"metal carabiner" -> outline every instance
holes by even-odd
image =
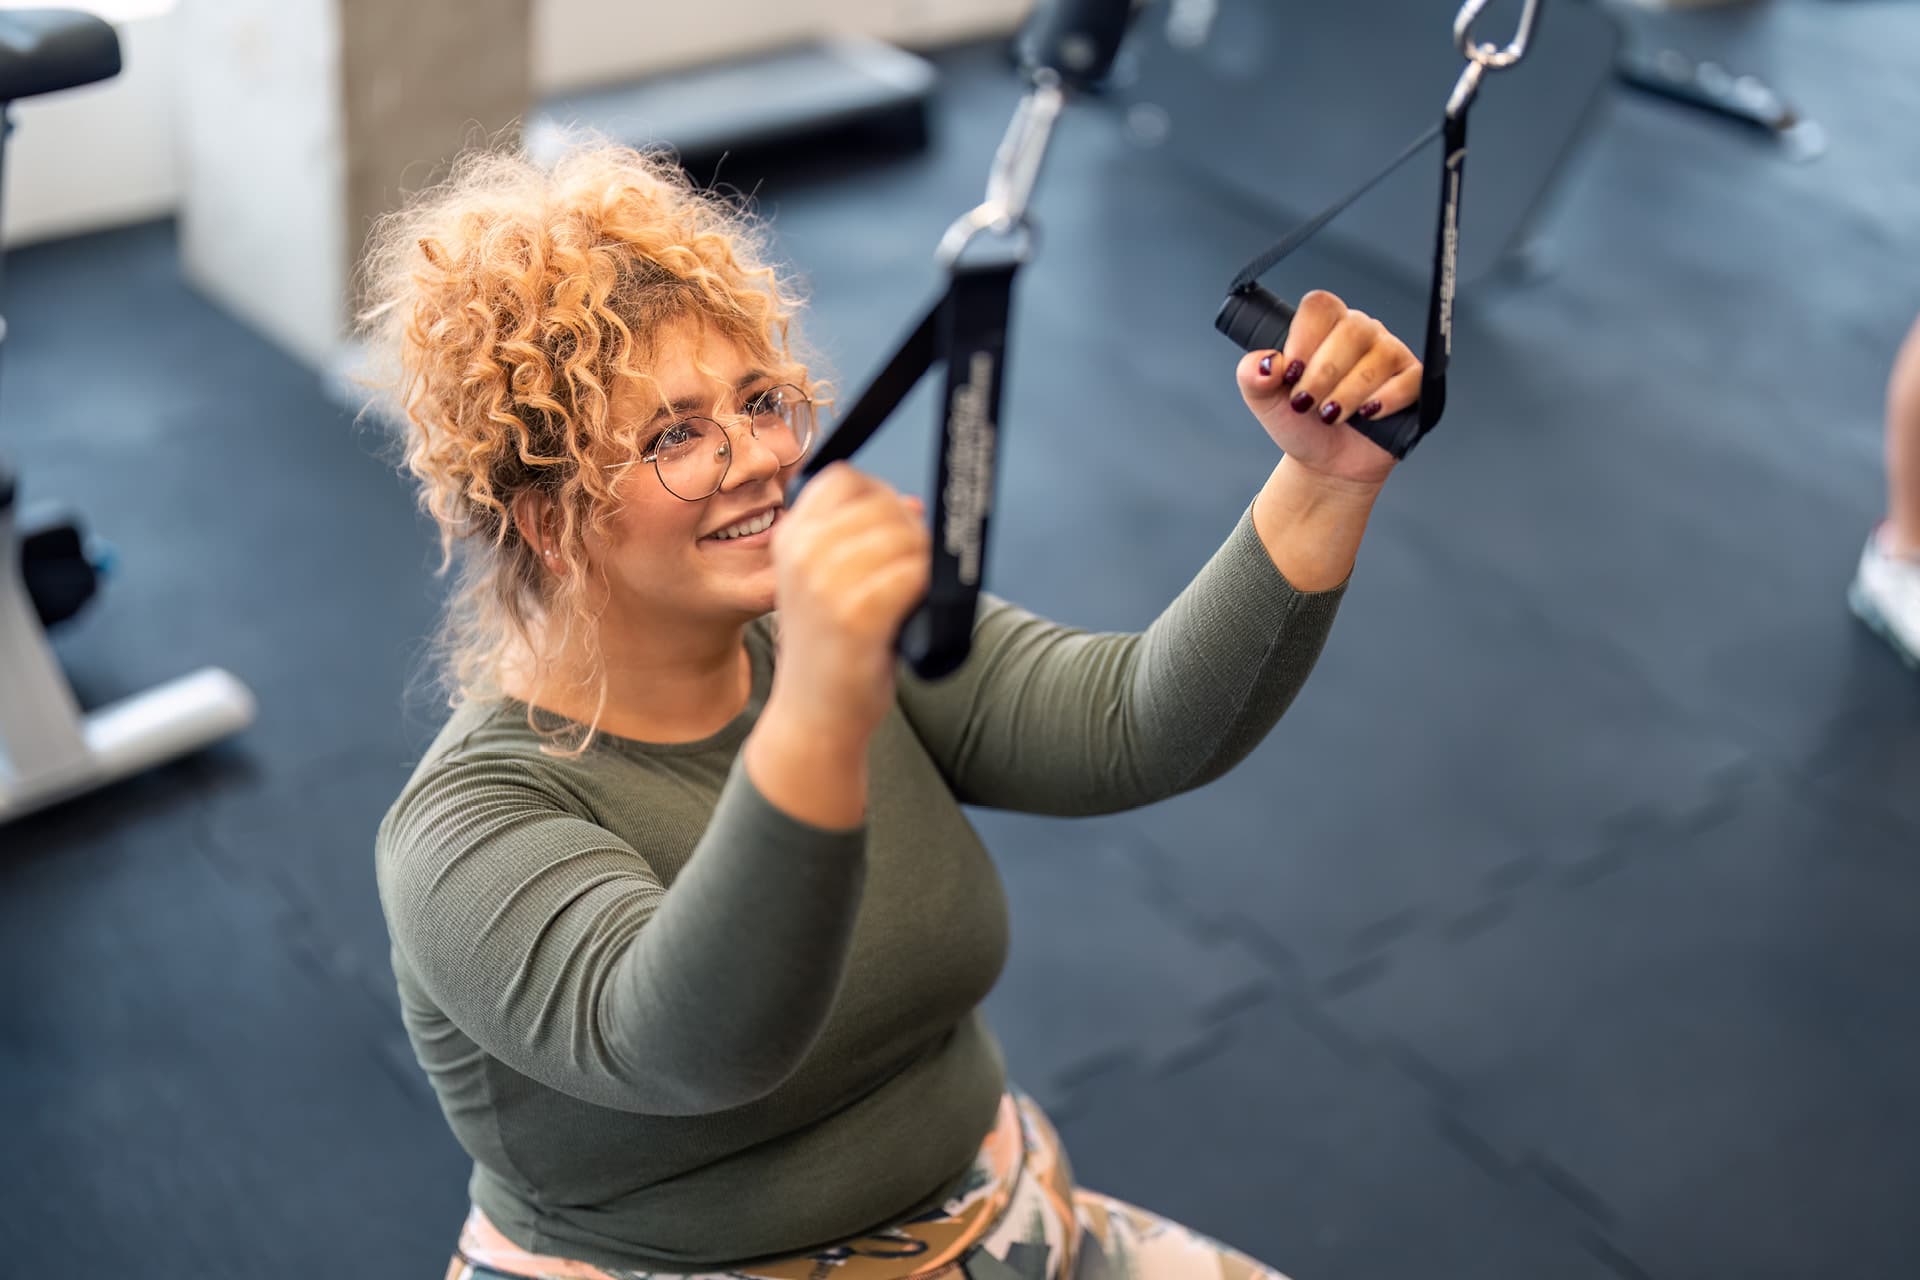
[[[1526,0],[1513,40],[1503,50],[1489,44],[1475,44],[1472,39],[1472,27],[1491,0],[1466,0],[1455,19],[1454,40],[1463,57],[1485,68],[1496,70],[1510,67],[1523,60],[1537,24],[1540,0]]]
[[[1485,73],[1490,70],[1503,70],[1518,64],[1525,56],[1537,23],[1541,0],[1526,0],[1513,40],[1504,49],[1485,43],[1476,44],[1472,38],[1472,27],[1491,0],[1465,0],[1455,19],[1454,34],[1456,46],[1468,61],[1447,104],[1446,113],[1450,119],[1458,119],[1473,101]]]
[[[1028,231],[1028,209],[1055,124],[1065,104],[1065,94],[1057,75],[1043,68],[1033,76],[1033,85],[1022,99],[995,155],[983,202],[963,215],[948,228],[936,251],[936,259],[950,267],[971,240],[985,231],[1004,236]]]
[[[1024,96],[996,154],[987,184],[986,201],[1004,206],[1011,221],[1025,218],[1056,122],[1065,106],[1066,96],[1058,75],[1044,68],[1034,74],[1031,88]]]

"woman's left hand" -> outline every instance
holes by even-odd
[[[1373,317],[1351,309],[1332,293],[1314,290],[1302,299],[1282,352],[1252,352],[1241,361],[1236,374],[1243,399],[1277,445],[1300,467],[1336,481],[1380,485],[1396,464],[1393,456],[1347,425],[1350,418],[1381,418],[1412,406],[1419,397],[1422,367],[1409,348]]]

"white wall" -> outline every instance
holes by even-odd
[[[343,182],[337,0],[74,0],[114,22],[121,36],[124,71],[112,81],[18,103],[6,160],[3,235],[7,244],[73,234],[193,210],[181,227],[188,274],[255,326],[308,359],[321,359],[344,323],[347,225],[336,194]],[[684,5],[625,0],[533,0],[532,82],[538,96],[729,56],[817,34],[848,30],[915,47],[1013,30],[1035,0],[702,0]],[[0,9],[38,7],[34,0],[0,0]]]
[[[101,0],[72,6],[89,9],[115,21],[121,41],[124,70],[113,80],[19,102],[12,110],[17,128],[7,144],[4,201],[4,240],[8,245],[160,217],[176,208],[180,187],[175,152],[174,104],[177,70],[173,0]],[[0,8],[37,7],[19,0],[4,0]]]

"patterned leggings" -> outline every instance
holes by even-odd
[[[1136,1207],[1074,1187],[1056,1133],[1035,1104],[1022,1096],[1008,1095],[961,1191],[932,1213],[821,1250],[694,1276],[604,1268],[518,1249],[476,1208],[469,1216],[445,1280],[857,1280],[1287,1280],[1283,1275],[1228,1247]]]

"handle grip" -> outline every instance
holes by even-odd
[[[1283,348],[1297,309],[1260,285],[1250,285],[1229,294],[1215,318],[1215,327],[1245,351],[1278,350]],[[1384,418],[1364,420],[1349,419],[1346,424],[1397,458],[1402,460],[1421,436],[1420,409],[1417,404]]]

